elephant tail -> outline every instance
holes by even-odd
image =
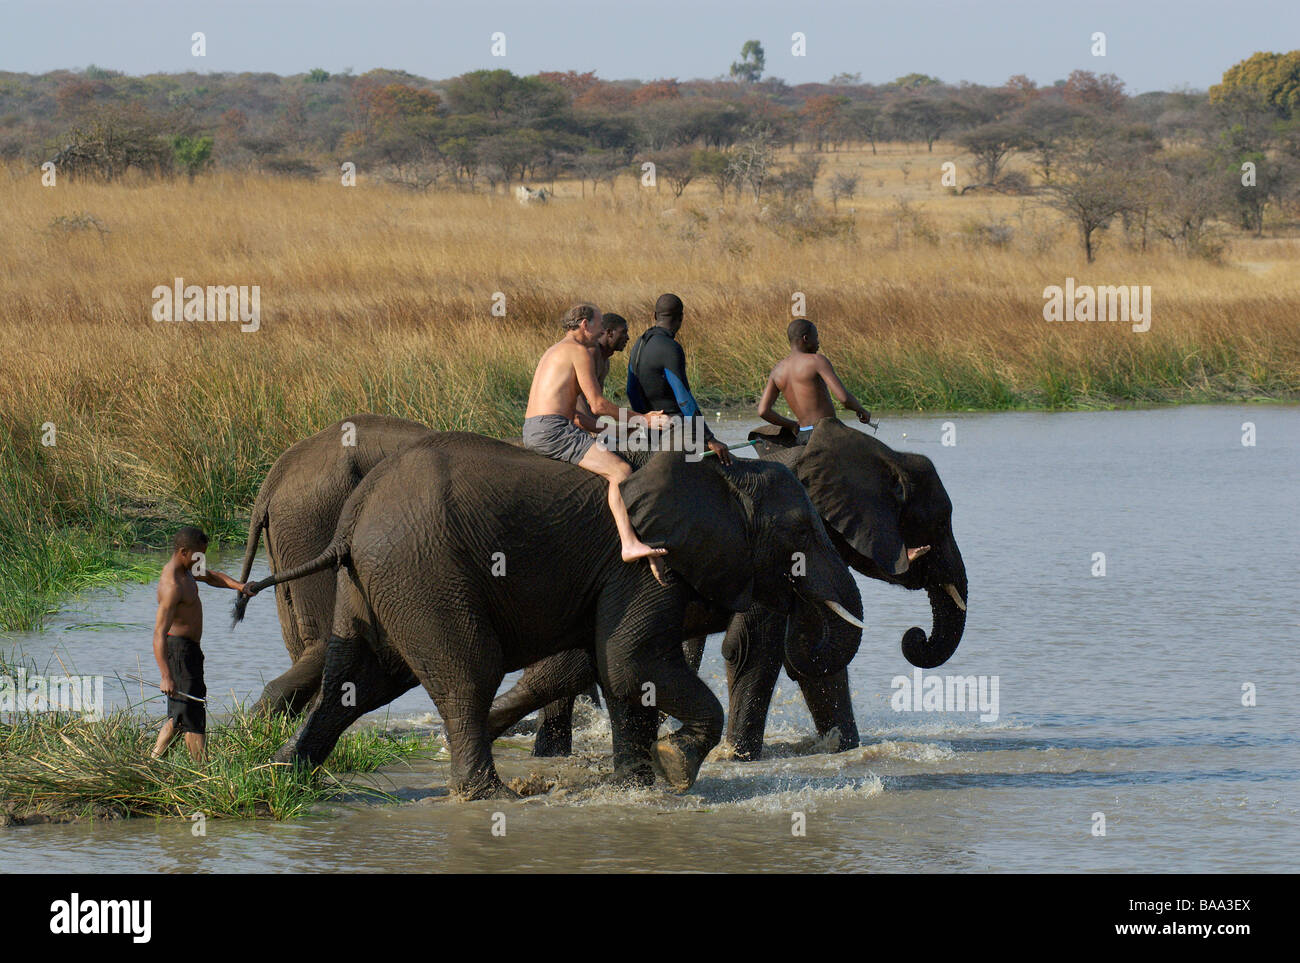
[[[313,574],[328,569],[336,569],[349,563],[350,557],[350,547],[345,540],[336,536],[335,541],[317,558],[295,568],[276,573],[264,580],[248,583],[235,602],[232,626],[241,621],[244,616],[249,599],[267,588]]]
[[[246,583],[249,578],[261,536],[268,526],[269,517],[268,496],[269,486],[264,484],[258,495],[252,510],[250,519],[246,550],[239,580],[242,583]]]

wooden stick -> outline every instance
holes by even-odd
[[[193,696],[187,693],[178,692],[174,695],[199,703],[206,704],[206,699]],[[161,686],[147,681],[145,679],[127,674],[124,677],[136,682],[152,686],[161,690]]]

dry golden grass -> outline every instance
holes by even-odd
[[[572,301],[589,300],[629,317],[634,336],[647,324],[656,295],[674,290],[688,305],[683,334],[697,391],[708,404],[751,404],[784,347],[793,294],[800,291],[844,380],[872,408],[927,409],[1084,406],[1223,398],[1294,397],[1300,388],[1300,239],[1234,240],[1223,264],[1192,261],[1165,251],[1135,254],[1112,231],[1095,264],[1086,265],[1070,227],[1036,199],[952,195],[938,186],[939,164],[958,155],[942,144],[930,154],[891,148],[830,153],[818,192],[836,169],[860,171],[860,195],[801,223],[696,182],[676,201],[668,190],[642,190],[631,177],[580,200],[578,184],[562,184],[552,204],[525,208],[507,195],[414,194],[361,179],[360,187],[219,173],[188,182],[43,186],[31,170],[0,171],[0,339],[0,499],[20,507],[0,510],[0,556],[69,557],[63,533],[93,531],[105,550],[157,534],[183,517],[233,537],[267,467],[291,442],[352,411],[390,412],[438,426],[502,434],[517,431],[535,358],[558,334],[555,320]],[[1046,324],[1042,317],[1042,289],[1071,276],[1082,284],[1145,284],[1153,289],[1154,318],[1150,332],[1136,335],[1124,324]],[[152,322],[152,290],[178,276],[193,284],[259,285],[262,329],[242,334],[237,325]],[[62,584],[48,561],[0,578],[0,588]],[[1001,248],[979,241],[973,223],[1004,223],[1012,240]],[[54,222],[87,211],[106,229],[65,230]],[[0,623],[39,620],[40,601]],[[38,444],[44,422],[58,426],[57,447]],[[496,291],[506,295],[506,317],[490,313]],[[609,388],[622,390],[621,365],[615,364]]]

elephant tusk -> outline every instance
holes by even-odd
[[[943,587],[952,598],[954,602],[961,611],[965,612],[967,608],[966,604],[961,597],[956,587],[953,583],[945,583]]]
[[[844,607],[840,604],[832,600],[823,600],[825,605],[846,622],[861,630],[865,630],[867,625],[855,617]]]

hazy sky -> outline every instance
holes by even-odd
[[[952,82],[999,83],[1018,72],[1046,85],[1078,68],[1118,74],[1133,92],[1189,86],[1202,89],[1218,81],[1226,68],[1256,51],[1300,48],[1300,0],[1091,0],[912,0],[853,2],[842,0],[672,0],[640,3],[623,0],[536,0],[532,2],[410,0],[0,0],[0,70],[35,72],[94,64],[136,74],[158,71],[266,71],[291,75],[319,66],[332,72],[389,67],[439,79],[479,68],[505,67],[520,75],[545,70],[595,70],[601,78],[713,77],[725,73],[746,39],[761,39],[767,53],[767,73],[794,83],[827,80],[837,72],[857,72],[868,82],[884,82],[915,70]],[[492,57],[489,38],[495,30],[506,34],[507,57]],[[206,33],[207,56],[192,57],[190,38],[195,30]],[[1106,33],[1107,57],[1091,56],[1091,34]],[[807,56],[791,56],[791,33],[807,36]]]

